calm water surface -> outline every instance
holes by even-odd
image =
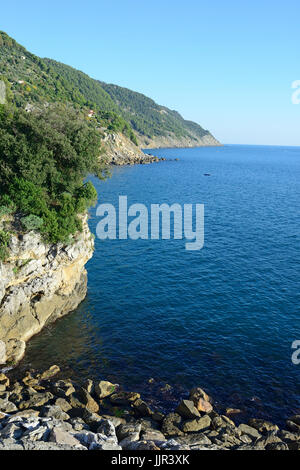
[[[158,388],[165,382],[174,386],[178,395],[194,385],[199,385],[206,389],[221,403],[247,410],[249,414],[268,417],[280,421],[291,413],[300,412],[299,367],[291,363],[291,343],[300,338],[299,297],[299,252],[300,148],[240,146],[226,146],[222,148],[181,149],[163,149],[150,152],[170,159],[179,158],[178,162],[168,161],[150,165],[118,168],[114,169],[110,180],[103,182],[93,179],[99,193],[99,202],[118,204],[118,195],[127,195],[130,203],[205,203],[205,246],[200,252],[185,251],[184,241],[96,241],[95,255],[87,266],[89,278],[87,298],[75,312],[52,325],[30,341],[22,367],[42,368],[57,362],[74,378],[109,378],[129,389],[138,389],[154,397],[158,389],[146,383],[153,376]],[[90,227],[94,234],[98,220],[92,208],[90,215]],[[171,392],[165,395],[166,403],[175,399]]]

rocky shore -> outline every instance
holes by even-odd
[[[103,151],[106,162],[111,165],[123,166],[124,165],[147,164],[158,162],[161,160],[157,157],[143,153],[142,150],[129,140],[128,138],[121,134],[108,134],[102,139]]]
[[[121,134],[107,134],[103,139],[102,143],[103,145],[103,153],[105,160],[108,165],[124,166],[125,165],[142,165],[161,162],[162,161],[166,161],[167,159],[163,157],[158,157],[154,155],[148,153],[144,153],[141,149],[132,143],[128,138]],[[171,161],[177,161],[180,159],[176,158]]]
[[[158,136],[150,138],[140,136],[140,141],[143,148],[182,148],[205,147],[218,147],[223,145],[212,135],[208,132],[201,137],[194,133],[190,132],[189,135],[182,137],[178,137],[173,134],[171,134],[164,136]]]
[[[12,379],[9,374],[0,373],[0,450],[128,450],[132,451],[143,450],[285,450],[300,450],[300,415],[294,416],[286,422],[286,429],[281,429],[275,424],[259,419],[252,419],[249,423],[236,425],[228,416],[218,414],[214,409],[213,400],[199,387],[191,390],[189,396],[181,401],[173,412],[166,414],[156,409],[152,409],[141,397],[139,393],[123,391],[116,385],[104,380],[97,382],[88,379],[82,387],[68,379],[61,379],[59,366],[54,365],[42,373],[30,371],[18,379]]]

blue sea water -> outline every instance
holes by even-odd
[[[155,384],[169,383],[177,392],[165,394],[165,403],[171,403],[193,386],[202,386],[222,405],[246,409],[248,414],[267,417],[279,422],[292,413],[300,412],[300,366],[292,363],[292,341],[300,340],[299,295],[299,255],[300,147],[225,146],[216,148],[164,149],[149,151],[157,156],[180,160],[128,167],[114,167],[111,178],[104,183],[92,177],[99,193],[99,203],[113,203],[117,208],[119,195],[127,195],[129,204],[139,202],[149,206],[153,203],[205,204],[205,245],[201,251],[185,251],[185,240],[127,240],[103,241],[96,239],[94,258],[88,263],[88,295],[77,311],[52,325],[30,341],[23,366],[42,367],[57,363],[75,378],[108,378],[131,390],[136,389],[160,401],[163,392],[146,382],[153,377]],[[90,227],[94,234],[99,220],[94,207],[90,213]]]

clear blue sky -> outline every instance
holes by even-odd
[[[51,0],[47,1],[25,0],[1,3],[0,27],[32,52],[42,57],[49,57],[66,63],[84,71],[94,78],[121,85],[146,94],[158,102],[182,113],[185,118],[194,120],[210,130],[224,143],[300,145],[300,105],[292,105],[292,82],[300,79],[300,4],[299,0],[181,0],[79,0]]]

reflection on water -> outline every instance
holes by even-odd
[[[215,149],[172,149],[155,151],[157,155],[180,159],[180,161],[114,169],[112,178],[104,184],[93,178],[99,193],[99,201],[117,205],[119,195],[127,195],[129,204],[140,202],[148,206],[152,203],[205,203],[205,247],[199,252],[186,252],[182,240],[163,241],[139,240],[96,241],[95,255],[88,263],[88,296],[76,311],[50,326],[30,341],[21,367],[45,368],[56,363],[79,382],[87,377],[94,379],[106,378],[129,389],[142,390],[148,397],[165,399],[169,404],[190,387],[200,385],[221,402],[230,407],[246,408],[250,413],[281,421],[284,417],[300,411],[299,384],[300,368],[291,363],[291,343],[300,338],[299,303],[299,226],[296,216],[300,199],[300,150],[296,148],[227,146]],[[95,233],[97,221],[95,209],[91,209],[90,228]],[[175,387],[175,393],[159,391],[165,382]],[[150,377],[155,379],[154,384],[147,384]],[[205,173],[211,174],[210,178],[203,177]]]

